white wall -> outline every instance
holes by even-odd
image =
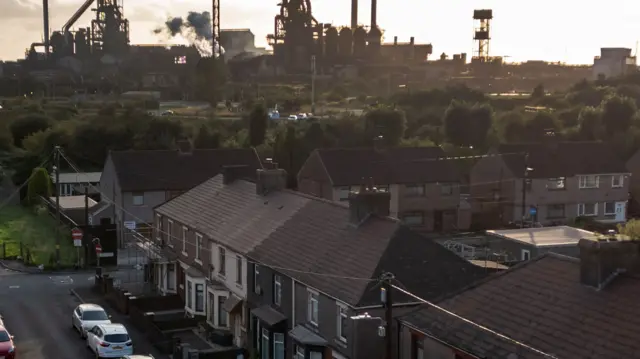
[[[237,274],[237,261],[236,259],[238,254],[227,248],[225,248],[225,255],[226,261],[225,270],[225,274],[223,277],[220,273],[220,245],[210,242],[210,262],[214,268],[214,274],[212,278],[217,280],[224,284],[229,290],[231,292],[244,300],[247,296],[247,271],[248,269],[246,257],[241,256],[241,268],[242,272],[241,277],[242,281],[241,285],[236,282]]]

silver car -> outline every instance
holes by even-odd
[[[72,327],[78,331],[82,338],[86,338],[87,331],[100,324],[111,324],[111,318],[101,306],[94,304],[80,304],[74,311],[72,315]]]

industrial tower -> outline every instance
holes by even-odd
[[[221,39],[220,34],[220,0],[212,0],[213,4],[212,13],[212,47],[213,45],[212,54],[213,57],[221,57],[223,56],[221,43],[220,40]]]
[[[474,39],[477,43],[477,47],[474,51],[474,59],[481,61],[488,61],[490,56],[489,54],[490,36],[490,24],[493,17],[491,9],[483,9],[474,11],[473,17],[475,25],[474,34]]]

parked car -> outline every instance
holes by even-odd
[[[74,329],[78,330],[82,338],[86,338],[87,331],[100,324],[111,324],[111,318],[101,306],[94,304],[80,304],[74,311],[72,315],[72,325]]]
[[[100,324],[95,326],[87,332],[87,346],[93,351],[97,358],[121,358],[126,355],[133,355],[133,343],[124,325],[120,324]]]
[[[14,337],[10,334],[4,325],[2,318],[0,316],[0,358],[9,359],[16,359],[16,349],[15,345],[13,341]]]
[[[154,357],[153,356],[149,354],[150,355],[127,355],[122,358],[123,359],[154,359]]]
[[[291,115],[286,119],[293,121],[299,120],[297,119],[299,118],[295,115]]]

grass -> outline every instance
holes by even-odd
[[[75,264],[77,260],[76,250],[73,246],[69,229],[63,226],[57,226],[55,221],[46,210],[36,213],[28,208],[20,206],[8,206],[0,209],[0,245],[4,243],[6,258],[14,258],[21,255],[20,244],[22,244],[23,251],[22,255],[26,256],[28,248],[30,256],[30,264],[50,266],[55,260],[56,242],[56,230],[60,231],[61,235],[60,257],[61,265],[66,266]]]

